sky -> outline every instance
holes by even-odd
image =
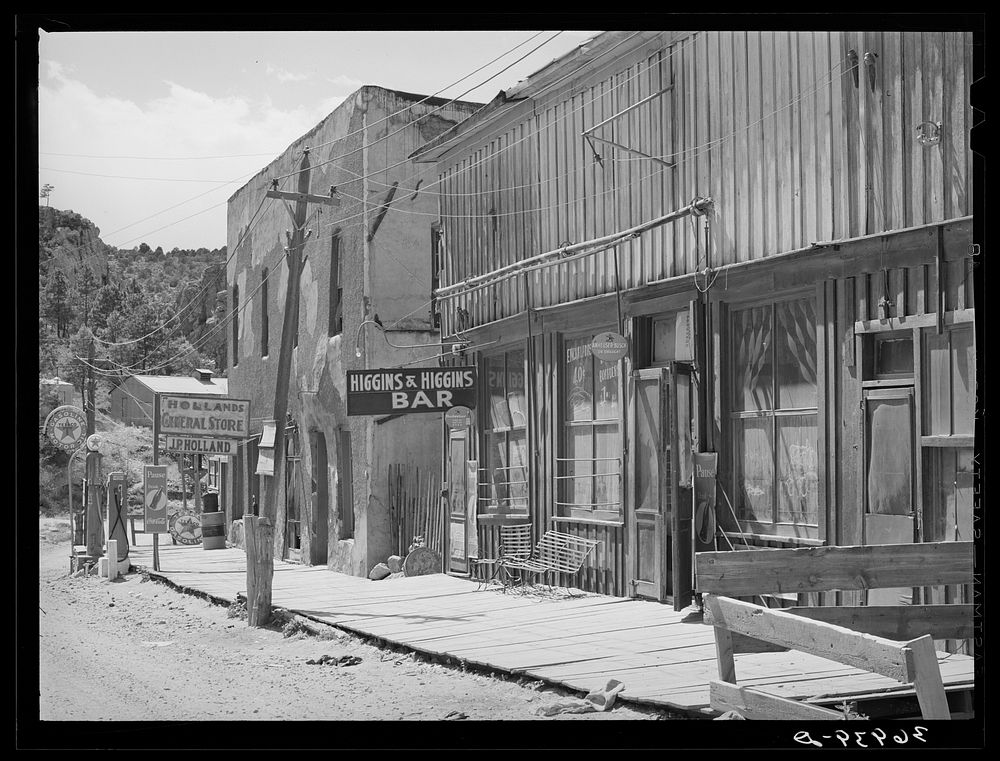
[[[144,242],[154,248],[219,248],[226,243],[226,201],[245,182],[363,85],[484,103],[598,33],[594,31],[515,31],[109,32],[39,33],[39,186],[52,185],[47,205],[83,215],[98,227],[103,241],[118,248],[133,248]],[[482,71],[462,79],[499,56]]]

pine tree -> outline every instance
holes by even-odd
[[[45,287],[44,304],[44,314],[56,328],[56,335],[60,338],[65,338],[69,336],[69,327],[72,316],[72,311],[69,301],[69,289],[66,277],[61,269],[55,269],[50,274]]]

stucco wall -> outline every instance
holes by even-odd
[[[237,344],[230,347],[230,395],[251,399],[252,431],[273,415],[275,380],[288,274],[283,252],[292,221],[282,202],[266,200],[256,220],[254,214],[274,178],[280,178],[281,190],[295,190],[303,146],[310,146],[311,192],[325,195],[335,186],[341,205],[333,208],[310,204],[301,283],[297,347],[293,352],[288,410],[298,425],[301,489],[303,496],[301,557],[304,562],[325,562],[331,569],[361,575],[391,553],[387,498],[387,465],[397,461],[433,468],[440,460],[440,450],[420,443],[437,440],[441,415],[423,414],[380,424],[370,417],[346,417],[346,370],[393,366],[436,354],[438,349],[392,350],[374,325],[364,326],[359,339],[360,358],[355,355],[355,342],[362,322],[377,315],[386,327],[406,328],[387,333],[396,345],[434,344],[440,340],[430,324],[430,228],[437,215],[437,195],[419,189],[433,180],[433,173],[405,159],[424,141],[473,112],[473,104],[447,106],[417,125],[411,121],[438,109],[441,101],[416,104],[420,98],[373,87],[364,87],[315,127],[230,198],[228,214],[228,250],[236,251],[228,265],[227,282],[238,284],[241,304]],[[326,558],[316,557],[322,546],[309,499],[313,468],[308,432],[322,431],[327,445],[329,500]],[[340,517],[345,506],[338,505],[338,449],[341,431],[350,432],[354,527],[354,539],[340,539]],[[342,269],[343,333],[328,336],[332,237],[339,234]],[[269,338],[267,356],[262,356],[261,278],[264,267],[268,268]],[[280,557],[285,544],[284,489],[279,489],[275,546]],[[227,315],[233,311],[231,287]]]

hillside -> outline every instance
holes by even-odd
[[[109,391],[126,376],[140,371],[155,374],[189,374],[196,367],[207,367],[224,376],[227,330],[217,328],[225,310],[225,249],[177,249],[167,252],[144,243],[133,249],[118,249],[103,242],[94,223],[72,211],[39,206],[39,378],[58,377],[74,385],[74,403],[86,409],[96,431],[104,434],[108,467],[129,471],[134,484],[142,473],[134,472],[143,450],[150,446],[147,429],[123,428],[107,417]],[[40,509],[46,512],[66,510],[66,456],[40,436],[39,467]],[[39,386],[39,426],[59,401]],[[179,475],[172,464],[171,489],[179,489]],[[93,397],[93,411],[83,401]]]

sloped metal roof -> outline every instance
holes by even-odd
[[[202,381],[192,377],[182,376],[133,375],[132,379],[157,393],[183,393],[228,395],[228,378],[213,378],[208,381]]]

